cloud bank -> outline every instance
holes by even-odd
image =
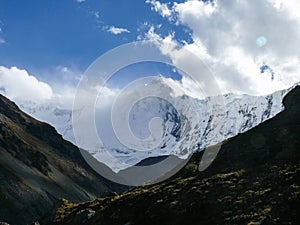
[[[26,70],[15,67],[8,68],[0,65],[0,93],[20,105],[33,103],[37,105],[51,105],[56,107],[65,109],[72,110],[73,104],[76,92],[76,87],[72,84],[63,84],[55,82],[51,83],[40,81],[36,76],[29,74]],[[114,98],[120,91],[119,89],[110,88],[106,87],[102,87],[96,86],[96,90],[101,90],[98,101],[99,103],[96,107],[102,108],[106,108],[110,105]],[[78,75],[76,76],[74,72],[70,68],[58,66],[56,69],[57,72],[69,73],[77,82],[82,78]],[[62,80],[63,78],[63,74],[61,74]]]
[[[146,35],[146,39],[156,40],[160,40],[162,49],[164,42],[172,43],[178,47],[180,41],[183,46],[199,56],[210,68],[224,93],[228,92],[245,93],[258,95],[271,93],[279,89],[287,88],[300,80],[300,48],[298,48],[298,43],[300,39],[300,18],[299,14],[300,6],[300,2],[295,0],[290,1],[272,0],[265,0],[241,1],[237,0],[229,1],[209,1],[189,0],[182,3],[162,3],[158,1],[151,0],[147,0],[146,3],[150,4],[152,10],[158,13],[164,18],[175,26],[179,27],[179,25],[187,27],[192,41],[188,43],[184,40],[179,40],[175,38],[174,32],[167,36],[161,36],[152,26]],[[272,70],[274,75],[273,80],[265,73],[261,73],[260,67],[267,66]],[[168,49],[169,53],[174,59],[181,53],[174,46],[174,49]],[[265,42],[261,45],[256,44],[262,40]]]
[[[51,87],[47,83],[40,81],[35,77],[31,75],[25,70],[18,69],[17,67],[5,68],[7,67],[0,66],[0,92],[6,96],[12,99],[28,100],[37,101],[48,100],[53,97],[53,92]]]

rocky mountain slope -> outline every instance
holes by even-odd
[[[280,113],[273,118],[244,133],[223,142],[221,149],[215,161],[203,172],[197,171],[197,166],[202,156],[202,152],[196,153],[184,169],[174,177],[162,183],[151,186],[135,188],[122,194],[83,203],[75,204],[65,200],[48,224],[94,224],[135,225],[170,224],[174,225],[216,224],[259,224],[263,225],[272,224],[300,224],[300,218],[300,142],[300,87],[298,86],[291,91],[284,99],[285,110]]]
[[[4,221],[14,224],[28,224],[38,219],[47,213],[60,202],[59,198],[65,198],[76,202],[92,200],[98,197],[107,195],[108,192],[121,190],[119,186],[112,183],[102,178],[91,169],[86,163],[82,157],[77,147],[65,140],[58,134],[54,128],[47,124],[36,120],[30,116],[24,113],[12,102],[0,95],[0,221]]]
[[[100,151],[92,146],[98,146],[96,141],[89,140],[88,143],[79,143],[79,147],[88,150],[93,156],[116,172],[134,165],[148,157],[155,157],[172,154],[180,155],[185,147],[180,137],[186,137],[182,128],[186,125],[182,122],[187,112],[193,112],[193,122],[199,125],[189,130],[191,142],[195,143],[192,147],[196,151],[221,142],[240,133],[242,133],[254,127],[272,117],[283,110],[282,99],[290,89],[276,92],[270,95],[264,96],[237,95],[233,94],[224,95],[224,109],[219,110],[219,104],[214,105],[212,99],[199,99],[188,96],[179,97],[175,100],[178,104],[177,113],[167,104],[163,100],[149,99],[140,102],[134,107],[129,119],[135,133],[139,134],[143,138],[148,136],[146,132],[140,129],[145,127],[153,116],[161,117],[164,121],[165,130],[164,133],[165,140],[156,148],[152,151],[142,152],[129,149],[119,144],[119,140],[111,138],[115,135],[110,123],[106,121],[97,127],[105,127],[104,132],[98,131],[101,137],[102,141],[110,140],[110,143],[104,143],[110,154],[105,154],[107,151]],[[72,121],[72,114],[71,110],[51,104],[39,104],[31,102],[24,102],[19,104],[21,109],[38,119],[46,122],[55,127],[60,134],[66,139],[76,144],[73,132]],[[155,83],[151,89],[164,90],[169,90],[169,93],[176,92],[174,85],[166,78],[159,77],[148,84]],[[186,105],[189,105],[189,111],[183,112],[179,112],[187,109]],[[111,154],[116,160],[112,161]],[[106,120],[110,119],[109,114]]]

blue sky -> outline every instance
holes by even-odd
[[[14,89],[15,82],[23,86],[28,86],[26,90],[34,89],[34,85],[39,90],[44,90],[44,85],[49,86],[49,92],[46,96],[50,96],[57,91],[57,85],[61,89],[74,88],[84,72],[91,63],[104,53],[120,45],[134,41],[147,39],[159,41],[161,50],[166,42],[170,43],[177,47],[184,47],[198,56],[209,68],[223,93],[233,92],[259,95],[266,94],[289,87],[300,80],[300,51],[298,46],[300,38],[300,0],[254,0],[245,2],[237,0],[228,1],[214,0],[177,0],[173,1],[163,0],[32,0],[25,1],[13,0],[0,0],[0,89],[5,90],[4,94],[11,98],[22,97],[23,93]],[[172,59],[177,59],[181,52],[170,48],[168,53]],[[265,71],[261,71],[261,67],[268,67],[272,72],[272,76]],[[153,69],[153,65],[145,65],[144,70]],[[185,86],[191,86],[192,82],[187,82]],[[36,97],[36,90],[31,94]],[[162,72],[166,71],[158,66]]]
[[[175,80],[181,80],[182,76],[175,67],[163,63],[148,61],[144,61],[146,62],[143,62],[132,64],[123,68],[122,68],[118,71],[108,80],[107,84],[109,87],[118,88],[122,88],[128,84],[130,82],[142,77],[155,76],[163,75],[166,78],[171,78]]]
[[[43,78],[43,71],[52,70],[57,67],[66,67],[83,72],[87,67],[91,63],[99,56],[109,50],[121,44],[130,42],[136,40],[138,35],[143,34],[150,24],[163,24],[160,30],[161,34],[170,32],[176,28],[180,34],[179,29],[162,19],[160,15],[152,11],[150,5],[140,0],[129,1],[121,0],[87,0],[83,2],[78,2],[75,0],[62,0],[46,1],[32,0],[28,1],[6,0],[0,0],[0,17],[2,32],[2,37],[6,42],[0,46],[0,63],[7,67],[16,66],[24,69]],[[117,35],[109,32],[108,29],[112,26],[125,29],[129,31]]]

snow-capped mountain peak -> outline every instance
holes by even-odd
[[[264,96],[259,96],[228,94],[223,96],[224,104],[224,109],[220,111],[218,104],[211,104],[210,98],[202,99],[198,99],[187,96],[184,92],[180,90],[172,80],[158,77],[150,82],[145,83],[145,86],[150,86],[155,84],[158,89],[166,89],[175,100],[174,106],[165,100],[153,97],[149,97],[141,101],[137,102],[131,110],[129,116],[129,121],[131,129],[136,136],[142,139],[150,135],[148,125],[151,118],[156,117],[161,118],[163,129],[162,141],[156,148],[150,151],[142,152],[126,148],[116,141],[116,143],[109,143],[105,145],[107,149],[96,147],[89,147],[88,151],[94,155],[98,160],[106,164],[115,171],[123,169],[136,164],[145,158],[173,154],[183,157],[187,155],[189,150],[195,151],[200,150],[246,131],[256,126],[262,122],[272,117],[283,110],[282,99],[292,88],[286,90],[278,91],[272,94]],[[63,108],[54,104],[39,104],[31,102],[23,102],[18,104],[21,109],[36,118],[50,124],[67,140],[76,144],[73,132],[72,121],[72,110]],[[104,153],[109,150],[109,157]],[[94,146],[90,142],[88,146]],[[112,134],[108,132],[109,137]]]

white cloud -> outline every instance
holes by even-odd
[[[63,66],[57,66],[54,71],[49,71],[52,73],[58,73],[63,80],[65,79],[70,80],[70,75],[77,82],[74,84],[67,82],[62,83],[57,81],[53,81],[50,83],[41,81],[36,77],[30,74],[25,70],[14,67],[8,68],[0,65],[0,93],[20,105],[26,104],[31,102],[37,105],[53,105],[57,107],[72,110],[74,100],[77,89],[77,85],[80,80],[82,75],[74,72],[70,68]],[[98,100],[101,104],[96,107],[106,108],[111,103],[113,98],[121,91],[118,89],[105,87],[95,86],[92,93],[99,92]],[[62,77],[67,74],[67,79]]]
[[[68,67],[61,67],[60,70],[61,68],[61,72],[65,73],[69,72],[69,71]]]
[[[107,26],[106,29],[107,31],[113,34],[118,35],[122,33],[130,33],[130,31],[128,29],[124,28],[117,27],[113,26]]]
[[[28,104],[25,102],[31,102],[38,105],[45,105],[49,104],[53,105],[57,107],[71,110],[73,105],[73,101],[75,96],[76,90],[76,85],[81,76],[74,72],[70,68],[59,66],[49,72],[50,74],[57,73],[60,75],[61,80],[59,81],[54,80],[50,83],[41,81],[35,76],[30,74],[25,70],[20,69],[16,67],[8,68],[0,65],[0,94],[4,95],[19,105]],[[72,76],[74,83],[70,82]],[[62,79],[64,82],[60,83]],[[44,73],[48,74],[47,72]]]
[[[98,12],[94,12],[94,17],[95,15],[96,19],[99,19],[100,17],[100,13]]]
[[[189,0],[182,3],[173,3],[172,5],[148,0],[147,3],[151,3],[152,10],[171,21],[176,25],[183,25],[187,27],[191,30],[192,43],[184,42],[184,47],[200,57],[210,68],[219,84],[223,92],[233,92],[253,94],[266,94],[279,89],[287,88],[300,80],[300,72],[299,63],[300,50],[297,45],[300,39],[300,18],[299,14],[300,6],[300,2],[296,0],[289,1],[275,0],[265,0],[241,1],[237,0],[229,1],[215,1],[211,3],[195,0]],[[161,36],[155,32],[152,26],[146,36],[149,39],[158,40],[163,43],[166,39],[170,39],[170,34],[166,37]],[[260,67],[266,64],[271,68],[275,76],[273,81],[265,74],[260,74]],[[262,36],[266,38],[266,44],[261,47],[256,45],[257,38]],[[181,51],[169,49],[169,54],[175,59]],[[176,43],[174,39],[172,43]]]
[[[149,30],[148,30],[143,37],[141,36],[138,38],[142,40],[143,39],[155,41],[161,41],[163,40],[161,36],[155,32],[155,28],[154,26],[150,26]]]
[[[15,67],[7,68],[0,65],[0,92],[11,99],[39,101],[50,99],[53,95],[52,88],[46,83],[40,81],[33,76],[29,74],[26,70],[22,70]]]
[[[85,0],[76,0],[76,2],[81,3],[87,1]]]
[[[4,44],[6,42],[4,38],[0,37],[0,44]],[[4,33],[3,32],[2,28],[1,27],[2,23],[0,20],[0,34]]]
[[[300,2],[297,0],[291,0],[287,1],[281,0],[268,0],[274,7],[281,11],[286,11],[289,17],[299,19],[300,17],[299,13],[300,9]]]
[[[146,0],[146,4],[147,3],[152,5],[152,10],[154,10],[154,11],[159,13],[161,16],[170,18],[171,14],[172,16],[172,11],[169,9],[167,4],[165,3],[160,3],[159,1],[151,0]]]

